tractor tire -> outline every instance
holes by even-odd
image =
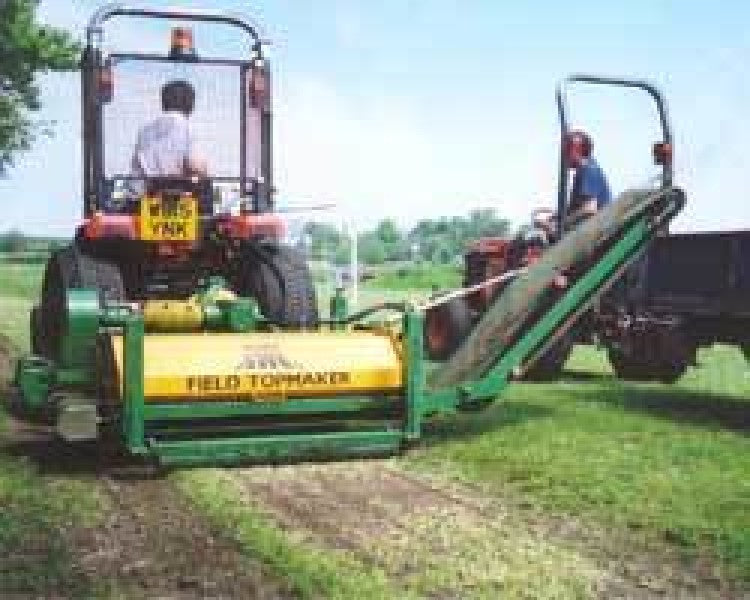
[[[523,378],[525,381],[542,382],[549,382],[558,380],[561,377],[564,366],[568,359],[573,349],[574,343],[570,335],[564,335],[535,362],[526,372]]]
[[[274,245],[262,245],[248,244],[241,251],[237,275],[234,279],[235,291],[241,295],[254,297],[258,303],[263,316],[274,324],[286,327],[315,327],[319,320],[317,296],[310,271],[302,254],[290,247]]]
[[[30,340],[31,351],[33,355],[40,356],[44,355],[44,338],[42,330],[42,324],[41,319],[42,313],[39,306],[34,306],[31,311],[29,316]]]
[[[436,306],[428,310],[425,315],[424,332],[424,345],[427,358],[433,361],[445,361],[453,354],[470,333],[473,326],[472,313],[464,297],[457,297],[447,302]]]
[[[92,257],[82,253],[74,246],[69,246],[53,253],[46,266],[43,282],[41,303],[38,308],[39,314],[35,328],[39,354],[54,361],[59,359],[62,339],[65,334],[67,291],[71,289],[98,289],[102,301],[123,301],[126,297],[125,290],[119,270],[115,265]]]

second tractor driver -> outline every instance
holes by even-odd
[[[568,204],[565,222],[568,227],[574,226],[581,221],[591,216],[611,202],[612,198],[610,188],[604,172],[592,155],[593,143],[589,135],[577,129],[569,134],[566,141],[565,155],[569,168],[574,169],[574,174]]]

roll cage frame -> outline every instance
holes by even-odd
[[[556,89],[556,100],[558,111],[560,130],[560,143],[557,209],[558,231],[562,231],[568,207],[568,162],[566,141],[569,135],[568,104],[568,91],[572,86],[580,84],[630,88],[640,90],[648,94],[655,103],[661,128],[662,139],[653,146],[655,163],[661,165],[660,186],[663,190],[673,185],[673,169],[672,150],[673,134],[665,97],[656,85],[646,80],[638,79],[628,79],[586,74],[571,74],[559,82]]]
[[[88,219],[96,212],[104,212],[103,200],[107,195],[104,161],[104,107],[106,103],[101,94],[100,79],[111,60],[122,59],[133,60],[235,65],[240,67],[241,105],[239,126],[241,132],[239,180],[243,203],[252,213],[264,213],[273,211],[272,121],[270,67],[262,49],[267,42],[261,36],[258,26],[245,16],[227,12],[173,8],[153,9],[129,6],[122,3],[111,3],[103,6],[93,14],[86,28],[86,43],[81,60],[81,101],[83,140],[83,215]],[[251,40],[247,60],[207,58],[195,56],[177,56],[135,52],[103,54],[101,49],[105,23],[117,17],[126,17],[225,24],[241,30]],[[263,77],[265,86],[263,99],[257,107],[260,112],[260,152],[259,177],[250,179],[247,175],[247,112],[251,99],[249,95],[250,77]],[[238,179],[215,177],[212,181],[233,180]]]

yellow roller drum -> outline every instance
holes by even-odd
[[[143,306],[143,317],[146,328],[163,331],[196,331],[201,329],[203,324],[203,307],[195,302],[172,300],[146,301]]]
[[[147,402],[198,400],[235,400],[262,401],[371,392],[395,393],[403,387],[403,378],[399,342],[389,336],[364,332],[306,332],[275,333],[215,333],[149,334],[144,337],[144,397]],[[122,372],[122,337],[112,334],[108,342],[111,346],[110,358],[114,364],[108,370],[116,380],[113,387],[121,390]]]

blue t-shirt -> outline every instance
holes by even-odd
[[[595,198],[597,202],[597,208],[600,209],[604,206],[610,203],[612,199],[610,189],[605,174],[594,158],[588,158],[581,166],[576,169],[573,180],[570,197],[570,210],[577,210],[588,198]]]

